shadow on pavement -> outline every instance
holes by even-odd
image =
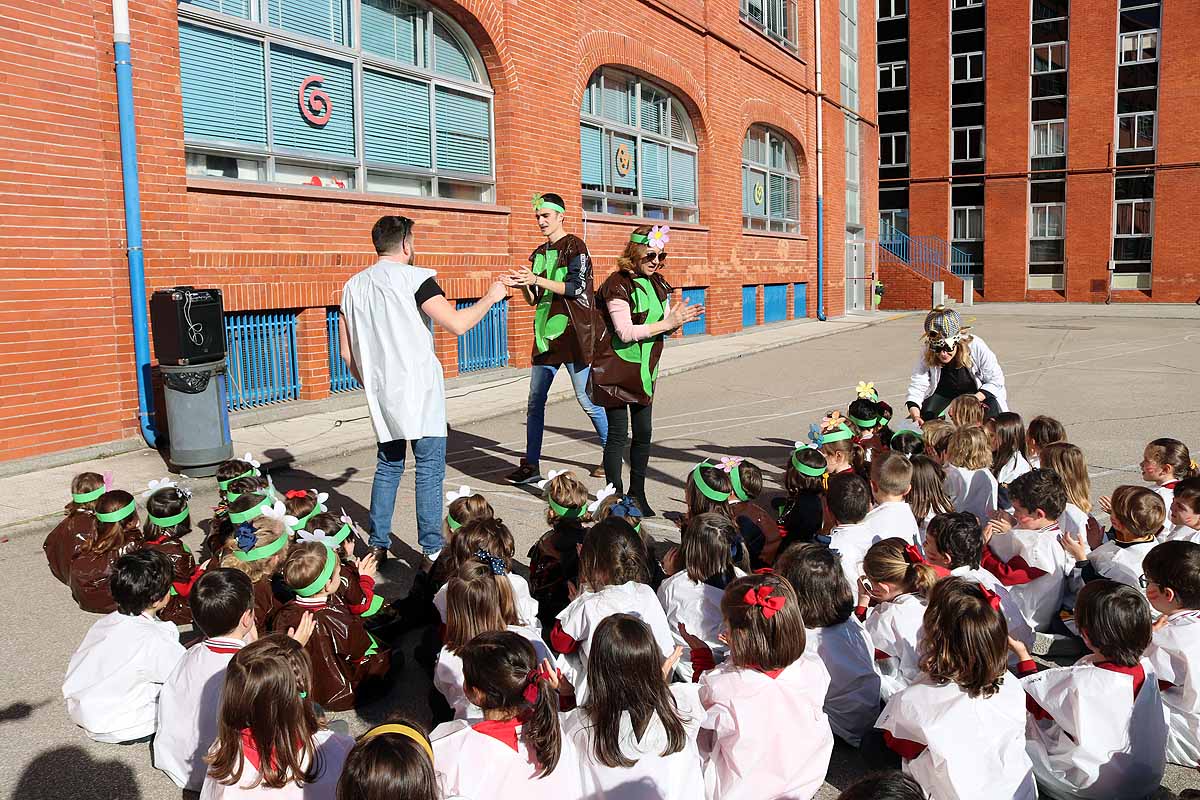
[[[0,709],[0,723],[19,721],[26,719],[31,716],[34,711],[50,704],[52,700],[48,698],[35,705],[25,702],[17,702]]]
[[[60,798],[78,796],[78,781],[85,780],[87,785],[86,796],[111,800],[141,800],[142,796],[133,768],[118,760],[104,761],[96,760],[80,746],[66,746],[42,753],[26,767],[19,780],[12,796],[24,800],[60,800]]]

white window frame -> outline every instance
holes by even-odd
[[[1066,119],[1059,119],[1057,120],[1044,120],[1034,121],[1031,126],[1030,143],[1030,152],[1032,157],[1037,158],[1045,158],[1065,156],[1067,147],[1067,142]],[[1063,148],[1061,152],[1038,153],[1037,148],[1037,134],[1039,126],[1052,126],[1059,125],[1062,127],[1062,137]]]
[[[982,241],[984,237],[984,221],[983,216],[984,208],[980,206],[954,206],[951,210],[952,214],[951,223],[951,232],[952,242],[963,241]],[[958,237],[954,236],[957,230],[956,219],[960,211],[966,214],[965,227],[969,235],[972,227],[971,223],[973,215],[978,218],[978,237]]]
[[[952,128],[951,149],[951,163],[958,163],[985,159],[986,147],[984,126],[965,126]],[[960,157],[956,154],[958,133],[966,133],[966,156]],[[971,155],[971,133],[978,131],[978,153],[975,157]]]
[[[1142,152],[1155,150],[1158,130],[1156,111],[1140,111],[1138,112],[1130,112],[1117,115],[1116,132],[1115,138],[1118,152]],[[1142,117],[1148,117],[1152,119],[1152,132],[1150,146],[1137,146],[1138,130],[1138,123]],[[1134,147],[1120,147],[1120,136],[1121,124],[1123,119],[1133,119],[1133,131]]]
[[[890,14],[879,13],[878,17],[878,21],[882,21],[907,18],[908,0],[880,0],[880,3],[890,9]],[[897,6],[903,4],[904,10],[900,12],[896,11]]]
[[[908,154],[909,136],[908,132],[880,133],[880,158],[879,163],[880,167],[901,167],[908,166]],[[891,164],[884,160],[884,152],[889,152],[894,160]],[[895,160],[899,156],[901,160]]]
[[[1130,199],[1128,200],[1117,200],[1114,204],[1114,213],[1113,224],[1114,238],[1152,238],[1154,226],[1154,199]],[[1119,231],[1120,210],[1121,206],[1131,206],[1130,218],[1131,222],[1131,229],[1136,224],[1138,204],[1145,204],[1149,211],[1149,230],[1145,232],[1135,232],[1123,233]]]
[[[908,88],[907,80],[908,68],[908,61],[896,61],[892,62],[879,63],[877,73],[877,87],[879,91],[889,91],[902,90]],[[896,78],[897,71],[901,71],[903,75],[903,81],[897,85]],[[884,86],[884,76],[886,72],[890,76],[890,85]]]
[[[982,7],[984,4],[984,0],[952,0],[951,6],[953,10],[957,10],[975,7]]]
[[[968,53],[952,54],[951,63],[951,76],[953,84],[964,83],[978,82],[984,79],[986,64],[985,59],[985,54],[982,50]],[[964,78],[955,78],[955,65],[958,59],[964,59],[967,67],[966,72],[968,77]],[[977,57],[979,68],[977,76],[973,76],[971,68],[972,57]]]
[[[750,171],[763,176],[764,200],[764,214],[747,214],[743,209],[743,229],[749,231],[799,234],[800,230],[800,217],[772,216],[770,189],[772,177],[782,178],[795,186],[798,210],[803,206],[802,190],[803,186],[803,177],[800,173],[800,157],[797,149],[788,138],[766,125],[756,123],[748,129],[744,141],[759,129],[766,134],[765,162],[754,160],[745,156],[745,143],[743,147],[742,172]],[[772,139],[782,141],[786,151],[790,151],[797,171],[771,166],[771,143]],[[743,192],[746,184],[743,178]]]
[[[798,47],[798,30],[799,24],[797,0],[741,0],[740,5],[740,17],[765,37],[785,48],[795,51]]]
[[[1039,203],[1031,205],[1030,238],[1036,240],[1060,240],[1065,238],[1065,203]],[[1059,217],[1059,235],[1051,235],[1043,232],[1043,220],[1039,220],[1039,212],[1048,212],[1057,209]],[[1048,219],[1049,215],[1046,213],[1045,223],[1045,229],[1049,230]]]
[[[1120,34],[1118,44],[1118,66],[1147,63],[1156,63],[1159,59],[1160,29],[1151,29]],[[1148,59],[1142,57],[1143,48],[1142,39],[1149,36],[1155,36],[1154,48],[1155,52],[1154,58]],[[1131,39],[1135,42],[1135,57],[1130,60],[1125,60],[1125,41]]]
[[[1034,44],[1031,53],[1031,74],[1036,75],[1053,74],[1067,71],[1069,54],[1068,43],[1064,41]],[[1046,62],[1052,67],[1048,69],[1037,69],[1037,58],[1038,50],[1047,50]],[[1062,48],[1062,67],[1054,68],[1053,48]]]

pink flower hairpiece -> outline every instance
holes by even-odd
[[[670,240],[669,235],[670,230],[669,226],[664,225],[662,226],[654,226],[651,231],[647,236],[647,246],[651,249],[660,252],[665,249]]]
[[[846,419],[841,415],[839,411],[833,411],[823,419],[821,425],[822,431],[830,431],[845,423]]]
[[[727,456],[720,458],[716,466],[725,472],[730,473],[744,461],[744,458],[736,456],[732,457]]]
[[[110,470],[103,473],[102,479],[105,491],[111,491],[114,483],[114,475]]]

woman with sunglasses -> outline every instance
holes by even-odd
[[[986,419],[1008,410],[1004,374],[995,355],[982,339],[968,334],[970,327],[964,327],[960,316],[956,311],[939,306],[927,315],[924,325],[923,346],[911,376],[906,403],[910,419],[919,425],[942,414],[952,400],[962,395],[973,395],[984,405]]]
[[[626,493],[637,502],[645,516],[655,516],[645,497],[645,477],[652,435],[652,404],[663,342],[666,335],[701,316],[704,307],[683,302],[677,305],[669,303],[671,287],[660,274],[666,263],[669,232],[668,226],[639,226],[633,232],[617,262],[618,270],[610,275],[597,292],[606,326],[597,343],[589,386],[593,400],[605,408],[608,422],[608,435],[604,449],[605,479],[620,493]],[[631,426],[630,479],[627,493],[622,478],[622,459]]]

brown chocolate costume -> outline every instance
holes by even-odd
[[[748,545],[755,567],[771,565],[782,542],[778,523],[772,514],[752,501],[745,501],[731,504],[730,513],[743,539]]]
[[[560,295],[530,286],[536,305],[532,359],[534,364],[555,366],[567,363],[591,363],[598,328],[590,257],[585,243],[577,236],[567,234],[556,242],[546,242],[533,251],[529,259],[534,275],[567,284],[573,261],[578,275],[579,288],[576,296]]]
[[[171,598],[167,605],[159,614],[160,619],[180,625],[190,624],[192,620],[191,610],[187,599],[193,584],[203,572],[197,568],[192,553],[181,540],[168,536],[163,536],[156,539],[145,540],[144,549],[160,551],[171,561],[173,570],[172,581]]]
[[[96,521],[93,512],[78,510],[67,515],[48,535],[43,546],[50,570],[56,579],[68,586],[70,581],[69,575],[72,561],[79,556],[83,544],[95,536]]]
[[[136,530],[125,532],[123,541],[119,546],[108,551],[98,553],[82,550],[72,563],[70,571],[70,586],[74,600],[82,610],[94,613],[106,614],[116,610],[116,605],[112,598],[109,583],[114,565],[120,557],[137,549],[142,545],[141,532]]]
[[[368,681],[377,686],[386,678],[390,668],[390,651],[381,648],[367,632],[361,619],[352,613],[338,595],[330,595],[323,605],[313,606],[294,600],[284,605],[274,617],[272,631],[286,633],[288,628],[297,628],[306,610],[313,612],[315,627],[306,647],[313,664],[313,685],[309,698],[329,711],[344,711],[354,707],[357,695]]]
[[[606,408],[617,408],[630,404],[651,405],[665,334],[638,342],[625,343],[618,339],[607,306],[609,300],[621,300],[629,305],[632,325],[652,324],[665,318],[665,305],[672,288],[659,274],[641,277],[625,271],[616,271],[608,277],[597,292],[602,316],[605,324],[597,341],[589,383],[589,393],[594,402]]]

